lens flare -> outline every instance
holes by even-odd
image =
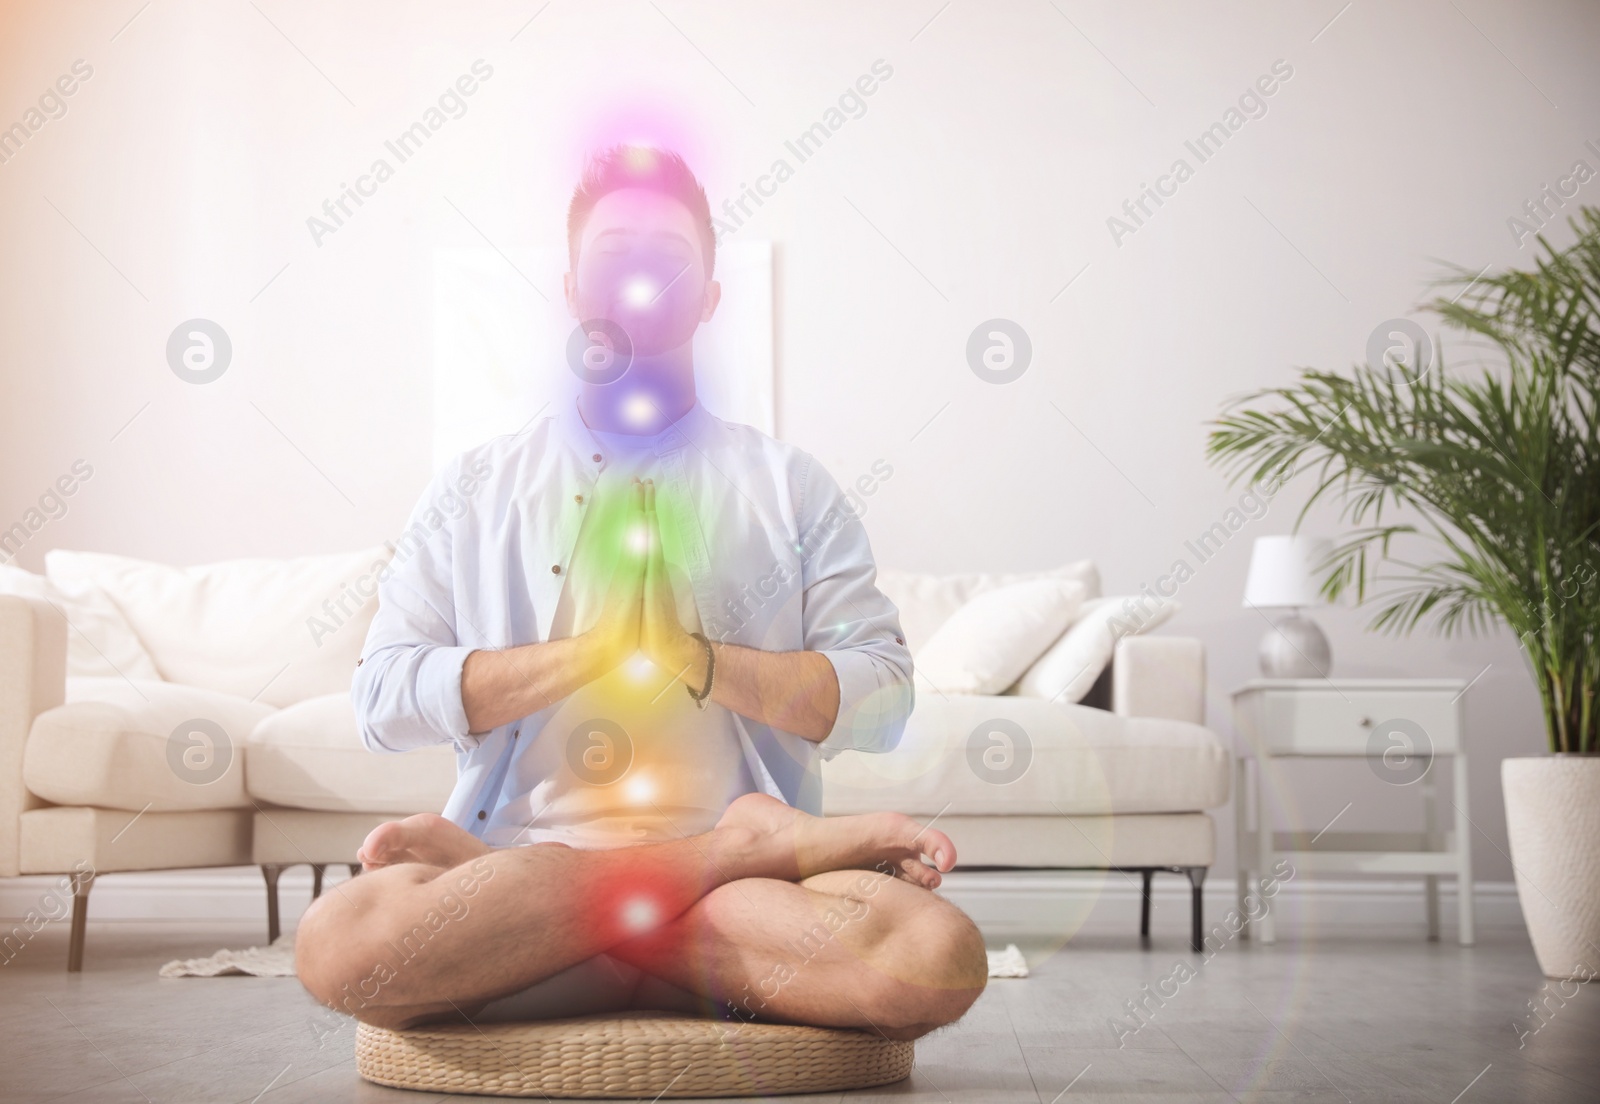
[[[627,782],[624,788],[624,794],[632,802],[639,804],[649,803],[655,795],[655,787],[648,777],[641,775],[636,775]]]
[[[650,542],[650,535],[647,527],[643,525],[637,525],[629,530],[627,537],[628,546],[632,551],[642,554],[648,551]]]
[[[626,930],[637,933],[649,931],[660,923],[660,911],[654,901],[644,897],[633,897],[623,903],[620,917],[622,925]]]
[[[637,653],[627,661],[627,672],[634,680],[642,682],[649,680],[656,670],[655,666],[651,660],[642,653]]]

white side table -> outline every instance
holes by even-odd
[[[1251,681],[1233,694],[1234,718],[1248,746],[1237,760],[1236,818],[1240,917],[1246,917],[1245,892],[1271,876],[1278,858],[1288,858],[1298,874],[1424,874],[1429,939],[1439,937],[1438,877],[1454,875],[1458,879],[1460,944],[1474,943],[1467,760],[1462,735],[1461,702],[1467,683],[1452,679],[1296,679]],[[1422,833],[1331,831],[1274,832],[1264,798],[1268,787],[1278,786],[1272,763],[1280,758],[1366,758],[1380,777],[1399,785],[1414,785],[1422,798],[1425,828]],[[1437,775],[1434,758],[1453,756],[1454,831],[1441,832],[1437,807]],[[1245,929],[1268,945],[1276,940],[1271,909]],[[1250,759],[1255,762],[1253,791],[1247,787]]]

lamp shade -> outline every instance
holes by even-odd
[[[1297,535],[1258,537],[1254,543],[1244,597],[1245,606],[1268,607],[1306,607],[1325,604],[1325,599],[1321,596],[1317,568],[1332,552],[1332,543],[1329,539]]]

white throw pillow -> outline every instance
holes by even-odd
[[[280,708],[314,697],[348,690],[369,623],[376,609],[376,574],[388,563],[389,551],[381,547],[359,552],[286,559],[246,559],[182,568],[105,554],[55,550],[46,554],[47,575],[61,588],[95,586],[105,592],[132,625],[165,680],[228,694]]]
[[[1012,684],[1071,622],[1084,600],[1085,588],[1082,582],[1056,579],[1036,579],[983,591],[961,606],[927,641],[915,663],[915,670],[933,689],[948,694],[997,694]]]
[[[0,594],[11,594],[48,601],[67,621],[68,660],[66,673],[72,677],[123,677],[129,679],[159,680],[161,676],[152,658],[127,620],[104,593],[92,584],[62,589],[46,577],[9,565],[0,565]]]
[[[922,649],[963,604],[982,592],[1034,579],[1076,580],[1084,585],[1084,599],[1094,599],[1100,595],[1100,579],[1093,561],[1084,560],[1068,563],[1049,571],[1010,574],[976,573],[943,575],[887,570],[878,572],[877,585],[897,608],[907,645],[914,657],[920,658]]]
[[[1085,602],[1076,620],[1050,649],[1027,669],[1015,688],[1015,694],[1074,704],[1083,699],[1112,660],[1117,642],[1123,636],[1149,631],[1170,619],[1181,608],[1176,601],[1138,596],[1113,596]]]

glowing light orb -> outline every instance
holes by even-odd
[[[642,897],[635,897],[623,903],[621,911],[621,920],[625,929],[635,932],[649,931],[660,923],[660,911],[653,901]]]
[[[637,681],[647,681],[655,672],[656,668],[652,661],[642,653],[637,653],[627,661],[627,673]]]
[[[624,788],[625,795],[630,801],[641,804],[650,802],[655,794],[655,787],[649,778],[641,775],[636,775],[627,782]]]
[[[652,281],[645,277],[633,277],[622,288],[622,296],[625,303],[635,308],[644,308],[650,306],[658,296],[658,290]]]
[[[635,552],[643,554],[649,550],[650,536],[647,526],[639,525],[631,528],[627,535],[627,543],[629,548]]]
[[[626,399],[623,404],[621,413],[625,421],[635,426],[648,426],[656,420],[656,407],[646,395],[636,394]]]

